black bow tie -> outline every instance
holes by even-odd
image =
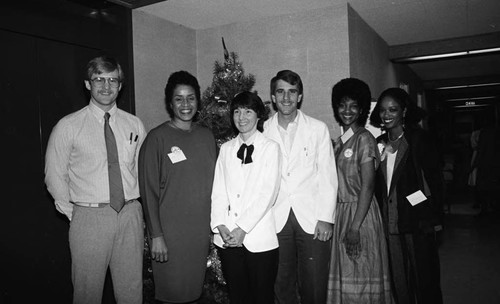
[[[253,152],[255,146],[251,145],[242,144],[239,149],[237,153],[237,157],[242,160],[242,164],[245,164],[252,163],[252,160],[251,156]],[[246,156],[244,160],[244,156],[245,148],[247,151]]]

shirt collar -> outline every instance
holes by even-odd
[[[344,131],[344,135],[343,133],[340,138],[343,144],[344,144],[353,136],[355,132],[353,132],[352,128],[349,128],[345,133]]]
[[[252,145],[255,140],[257,136],[257,133],[261,132],[257,130],[248,140],[244,141],[240,135],[236,136],[238,137],[238,146],[239,146],[244,143],[248,145]]]
[[[88,106],[90,110],[95,116],[99,121],[104,121],[104,116],[105,112],[92,102],[89,102],[89,106]],[[115,118],[115,114],[117,113],[118,109],[116,105],[116,104],[108,111],[110,114],[110,120],[114,120]]]
[[[277,113],[276,116],[276,121],[278,130],[280,130],[286,132],[293,129],[290,128],[297,128],[299,124],[299,122],[303,120],[302,114],[300,110],[297,110],[297,114],[293,121],[289,122],[287,129],[285,129],[279,125]]]

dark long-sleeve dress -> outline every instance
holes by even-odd
[[[152,261],[153,274],[155,286],[155,299],[167,302],[189,302],[198,299],[202,292],[210,240],[210,226],[211,194],[216,158],[216,145],[212,133],[207,129],[196,125],[189,131],[179,130],[165,123],[149,132],[142,146],[139,157],[139,184],[147,229],[150,237],[163,236],[168,250],[168,261],[163,263]]]

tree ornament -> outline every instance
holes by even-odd
[[[214,66],[212,83],[202,94],[198,118],[198,122],[212,131],[219,147],[225,142],[236,136],[237,132],[233,126],[229,112],[230,108],[230,103],[235,95],[243,91],[251,91],[255,83],[255,76],[251,74],[246,75],[236,52],[228,52],[223,37],[222,41],[224,52],[224,62],[215,61]]]

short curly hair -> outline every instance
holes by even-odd
[[[332,95],[331,100],[335,118],[338,123],[342,122],[340,118],[338,110],[341,103],[342,102],[350,99],[356,101],[361,111],[360,112],[357,122],[360,126],[364,126],[366,123],[369,115],[371,102],[371,92],[368,85],[363,81],[359,79],[355,78],[346,78],[341,80],[333,86],[332,91]]]
[[[186,71],[181,70],[173,73],[169,76],[164,92],[165,92],[165,99],[166,107],[167,111],[171,118],[175,116],[172,107],[172,100],[175,88],[179,85],[184,85],[192,87],[194,89],[197,102],[199,108],[200,104],[200,88],[199,84],[197,80],[193,75]]]

